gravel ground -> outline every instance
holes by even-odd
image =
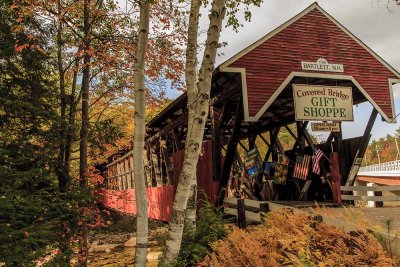
[[[393,231],[399,231],[400,233],[400,207],[383,207],[379,208],[354,208],[363,212],[367,219],[369,219],[372,223],[377,224],[383,227],[383,229],[386,229],[386,226],[385,221],[390,220],[392,221],[392,226]]]

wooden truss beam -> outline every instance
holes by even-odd
[[[378,114],[378,111],[374,108],[371,113],[368,123],[365,130],[360,144],[360,148],[357,151],[352,165],[348,176],[346,182],[346,186],[353,186],[355,181],[355,178],[361,166],[362,160],[366,151],[370,137],[370,134],[375,121]]]
[[[226,152],[226,155],[224,160],[222,169],[220,179],[216,204],[217,207],[222,207],[225,196],[225,192],[234,158],[237,145],[239,141],[241,125],[244,116],[243,111],[243,103],[241,98],[237,106],[235,122],[232,133],[229,140]]]

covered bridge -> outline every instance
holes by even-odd
[[[296,16],[220,65],[213,73],[210,110],[205,132],[203,147],[198,167],[198,183],[200,192],[205,192],[211,202],[221,205],[225,196],[231,194],[258,200],[302,200],[337,201],[339,184],[352,185],[366,149],[375,119],[379,115],[389,123],[394,121],[394,111],[392,85],[400,82],[400,74],[319,6],[314,3]],[[182,94],[148,123],[145,158],[148,193],[157,195],[162,201],[153,205],[164,220],[168,220],[173,197],[174,187],[177,183],[183,159],[183,152],[187,128],[187,95]],[[109,191],[133,189],[132,152],[107,165],[107,187]],[[341,122],[353,120],[353,106],[367,101],[371,103],[373,110],[363,136],[349,140],[342,140]],[[317,143],[307,130],[310,121],[321,122],[312,126],[332,130],[324,143]],[[285,149],[280,139],[280,131],[287,131],[293,139],[292,146]],[[268,149],[262,153],[256,146],[261,141]]]

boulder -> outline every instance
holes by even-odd
[[[136,245],[136,238],[134,235],[133,237],[129,239],[129,240],[124,243],[124,247],[135,247]]]
[[[156,251],[158,252],[149,252],[147,256],[147,260],[150,261],[155,261],[159,259],[161,257],[162,253],[161,251]]]
[[[118,244],[104,244],[100,245],[92,246],[89,250],[89,252],[104,252],[108,253],[112,251],[114,249],[120,245]]]
[[[89,247],[89,252],[93,252],[94,251],[94,247],[98,246],[98,241],[97,240],[93,242],[92,243]]]

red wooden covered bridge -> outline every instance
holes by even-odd
[[[256,200],[295,200],[339,201],[340,185],[352,185],[369,141],[371,129],[377,116],[390,123],[394,120],[392,85],[399,82],[400,74],[325,11],[315,3],[276,29],[217,67],[213,74],[211,93],[211,102],[197,174],[200,197],[208,197],[209,201],[221,205],[228,194]],[[145,158],[149,205],[149,217],[168,221],[174,193],[183,161],[183,151],[187,128],[187,95],[182,94],[148,123]],[[104,204],[123,212],[135,213],[132,151],[108,163],[105,173],[106,179]],[[371,103],[373,110],[363,136],[343,141],[340,122],[353,120],[353,106],[367,101]],[[324,143],[317,144],[307,130],[309,121],[321,122],[312,126],[333,130]],[[290,147],[282,140],[282,131],[291,137]]]

